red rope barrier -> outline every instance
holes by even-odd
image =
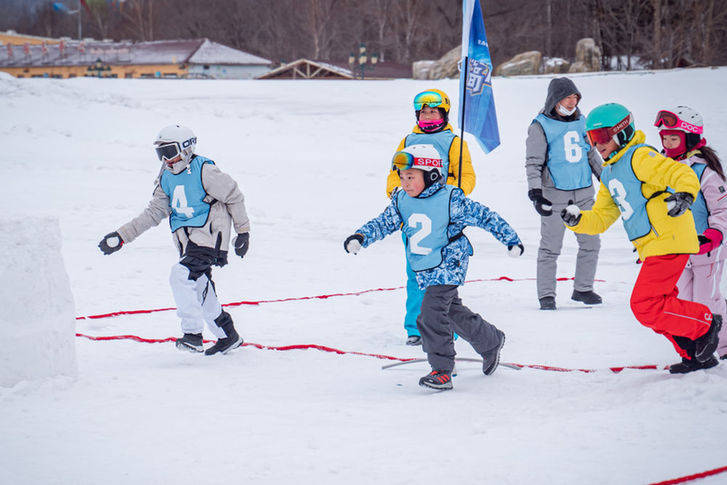
[[[416,359],[412,358],[404,358],[381,354],[367,353],[355,351],[346,351],[339,349],[316,344],[298,344],[283,346],[270,346],[254,343],[247,342],[242,345],[264,350],[286,351],[295,350],[316,350],[343,355],[354,355],[372,357],[384,360],[391,360],[403,362],[407,362]],[[143,343],[162,343],[173,342],[177,339],[171,337],[160,339],[155,339],[145,338],[134,335],[96,336],[92,336],[76,332],[76,336],[95,341],[130,340]],[[573,372],[594,373],[600,369],[583,369],[567,368],[535,364],[503,363],[513,367],[558,372]],[[652,370],[658,369],[657,365],[643,365],[641,366],[626,366],[610,367],[600,370],[607,370],[615,373],[619,373],[625,369]],[[204,340],[204,343],[211,343],[211,340]]]
[[[265,303],[274,303],[320,299],[326,299],[334,297],[349,296],[359,296],[367,293],[376,292],[384,292],[393,291],[406,288],[403,286],[396,286],[363,290],[355,292],[348,292],[318,295],[313,296],[295,297],[268,300],[248,301],[241,301],[222,304],[223,307],[232,307],[246,305],[257,305]],[[94,319],[99,319],[115,317],[125,315],[147,314],[152,313],[176,310],[176,306],[166,308],[133,310],[119,311],[102,314],[82,316],[76,317],[76,320]],[[491,281],[505,281],[510,282],[535,280],[535,278],[525,278],[515,279],[503,276],[497,278],[483,279],[476,279],[465,281],[469,283]],[[573,278],[561,277],[556,281],[564,281],[573,280]],[[602,282],[604,280],[594,280]]]
[[[354,351],[345,351],[330,347],[314,344],[300,344],[284,346],[268,346],[255,343],[246,342],[242,346],[248,346],[263,350],[289,351],[290,350],[305,350],[312,349],[341,355],[346,354],[373,357],[384,360],[394,360],[404,362],[414,360],[413,358],[402,358],[380,354],[366,353]],[[95,341],[130,340],[143,343],[160,343],[173,342],[177,339],[171,337],[160,339],[155,339],[145,338],[134,335],[96,336],[92,336],[80,333],[76,333],[76,337],[80,337]],[[213,341],[204,339],[204,343],[209,343]]]
[[[650,484],[648,485],[673,485],[686,482],[704,478],[722,473],[727,472],[727,466],[719,468],[691,475]]]

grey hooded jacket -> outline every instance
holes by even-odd
[[[526,141],[526,174],[528,182],[528,189],[555,188],[549,172],[546,168],[548,148],[547,140],[542,127],[538,122],[532,122],[528,130],[528,135]],[[564,98],[572,94],[576,94],[580,101],[581,95],[573,81],[565,77],[552,79],[549,85],[545,104],[540,113],[555,120],[567,122],[577,119],[582,115],[577,107],[576,112],[567,117],[560,116],[555,109],[556,104]],[[603,162],[596,149],[591,149],[588,153],[588,159],[592,172],[599,180]]]
[[[250,231],[250,222],[246,212],[244,197],[235,181],[228,175],[224,173],[214,164],[207,163],[202,166],[201,178],[203,186],[208,195],[204,201],[212,203],[206,224],[201,227],[181,227],[171,235],[180,255],[185,255],[190,242],[198,247],[213,249],[221,258],[222,263],[225,259],[230,240],[230,229],[231,223],[238,234]],[[160,185],[160,172],[151,200],[145,210],[129,222],[120,227],[118,231],[124,243],[129,243],[150,228],[157,225],[171,214],[170,200]]]

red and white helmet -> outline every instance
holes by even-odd
[[[660,110],[657,114],[654,126],[658,127],[664,149],[664,153],[668,156],[675,159],[680,159],[685,156],[690,151],[707,143],[702,139],[703,127],[703,119],[700,113],[690,107],[684,106],[677,106],[675,109]],[[664,140],[665,136],[679,136],[680,142],[678,146],[670,148],[666,148]]]
[[[442,178],[443,160],[437,149],[433,145],[425,144],[415,144],[404,148],[400,151],[396,152],[393,158],[392,162],[394,170],[404,170],[413,168],[421,170],[425,172],[425,187],[428,187]]]
[[[661,130],[676,130],[699,135],[703,134],[703,119],[700,113],[690,107],[684,106],[677,106],[675,109],[661,110],[657,113],[654,125]]]

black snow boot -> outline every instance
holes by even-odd
[[[602,303],[602,298],[592,290],[588,291],[580,291],[574,290],[571,297],[572,300],[582,302],[587,305],[594,305]]]
[[[417,335],[412,335],[408,336],[406,341],[406,345],[411,346],[417,346],[422,345],[422,340],[421,336]]]
[[[696,339],[695,340],[695,359],[701,362],[706,362],[711,358],[716,350],[718,343],[718,334],[721,328],[722,322],[722,315],[713,315],[712,321],[707,333]]]
[[[176,339],[175,343],[176,349],[184,350],[195,353],[200,353],[204,351],[202,334],[194,334],[186,333],[180,338]]]
[[[543,297],[539,299],[540,305],[540,309],[543,310],[554,310],[556,309],[555,298],[553,297]]]
[[[450,372],[445,370],[434,370],[426,376],[422,377],[419,381],[420,386],[438,390],[449,390],[453,388]]]
[[[682,358],[682,362],[675,364],[669,366],[669,372],[672,374],[684,374],[703,369],[709,369],[718,365],[718,360],[712,355],[706,362],[700,362],[695,359],[691,359]]]
[[[483,373],[488,376],[494,373],[499,364],[500,356],[500,352],[505,342],[505,334],[498,330],[498,333],[500,337],[500,342],[496,347],[489,351],[482,354],[483,360]]]
[[[213,355],[219,353],[226,354],[232,350],[242,345],[243,341],[242,337],[236,331],[230,315],[223,310],[219,317],[215,318],[215,323],[225,332],[226,337],[218,339],[216,343],[205,351],[205,355]]]

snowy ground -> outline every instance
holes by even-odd
[[[724,446],[727,429],[727,365],[686,376],[672,376],[663,371],[564,373],[503,368],[487,379],[475,363],[460,363],[454,391],[434,395],[416,386],[425,363],[381,371],[382,360],[310,351],[277,352],[246,347],[227,356],[209,358],[176,352],[171,345],[77,340],[78,377],[26,382],[0,390],[0,483],[289,483],[439,483],[650,483],[727,465]],[[3,76],[0,80],[0,166],[6,211],[59,216],[66,262],[78,316],[120,310],[174,306],[166,278],[176,256],[164,223],[108,258],[97,251],[98,240],[145,208],[158,167],[150,144],[160,127],[176,121],[190,126],[199,136],[198,150],[235,177],[246,195],[253,226],[251,252],[214,274],[222,302],[283,298],[402,285],[403,251],[397,235],[353,257],[342,252],[342,239],[385,207],[384,182],[393,149],[414,123],[410,103],[414,93],[434,85],[456,97],[457,81],[330,82],[119,80],[13,80]],[[583,368],[671,363],[678,359],[667,341],[638,324],[628,310],[628,296],[638,269],[623,229],[617,224],[603,237],[598,289],[607,303],[591,310],[569,301],[571,283],[560,283],[557,313],[539,312],[533,280],[477,282],[460,289],[465,303],[508,333],[503,361]],[[468,278],[534,277],[539,221],[526,196],[524,142],[527,126],[544,101],[548,77],[494,79],[502,146],[486,157],[470,142],[479,179],[473,197],[498,211],[518,230],[527,248],[523,258],[513,261],[488,233],[468,229],[476,251]],[[247,341],[266,345],[319,344],[347,350],[420,358],[422,351],[403,346],[403,289],[360,296],[236,307],[229,310]],[[704,113],[708,142],[727,155],[727,103],[723,97],[727,68],[669,72],[576,76],[586,112],[602,102],[617,101],[630,107],[651,144],[659,143],[651,123],[659,107],[686,103]],[[180,330],[173,312],[98,320],[78,320],[76,331],[92,335],[133,334],[148,338],[176,336]],[[576,239],[567,235],[559,273],[572,277]],[[459,356],[476,357],[466,343],[459,341]],[[700,483],[725,483],[725,474]]]

